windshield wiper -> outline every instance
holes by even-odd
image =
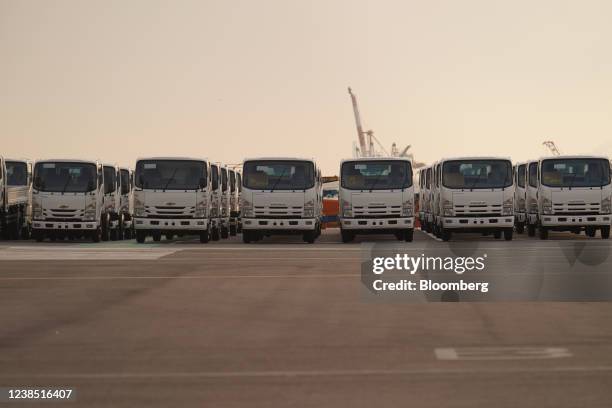
[[[70,176],[68,176],[66,182],[63,187],[61,193],[64,194],[67,188],[69,183],[70,183]]]
[[[270,191],[273,192],[276,188],[278,184],[282,178],[285,174],[287,169],[285,168],[284,168],[280,175],[275,182]]]
[[[172,181],[173,181],[178,169],[179,168],[175,168],[171,176],[168,180],[163,190],[163,191],[167,190],[168,187]]]
[[[372,192],[378,183],[382,176],[382,171],[377,177],[369,188],[370,192]]]
[[[577,173],[574,173],[569,184],[568,189],[571,190],[573,186],[575,179],[577,175]]]

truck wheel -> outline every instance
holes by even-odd
[[[516,232],[519,234],[523,234],[525,229],[525,224],[523,223],[518,223],[516,226]]]
[[[124,230],[124,239],[129,240],[133,239],[132,229],[130,228]]]
[[[170,240],[169,241],[173,239],[174,238],[174,234],[170,233],[169,233],[165,234],[165,236],[166,240]]]
[[[118,238],[118,231],[115,227],[114,229],[110,229],[109,236],[111,241],[116,241]]]
[[[156,242],[160,242],[161,240],[161,232],[155,232],[151,235],[153,236],[153,241]]]
[[[136,231],[136,239],[137,243],[142,244],[145,242],[146,238],[146,233],[143,231]]]
[[[109,226],[108,218],[107,217],[103,217],[101,221],[101,240],[104,241],[108,241],[110,237]]]
[[[502,233],[502,231],[495,231],[494,234],[493,233],[495,239],[501,239]]]
[[[200,239],[200,243],[208,243],[210,239],[210,235],[208,229],[207,231],[201,232],[199,237]]]
[[[251,231],[245,230],[244,229],[242,233],[243,243],[247,244],[251,242],[253,239],[252,234],[251,236]]]
[[[405,242],[412,242],[414,237],[414,229],[408,229],[403,232],[403,237]]]
[[[40,232],[33,232],[33,238],[34,238],[36,242],[43,242],[45,237],[44,233]]]
[[[303,234],[303,241],[308,242],[306,243],[312,244],[315,242],[316,236],[316,231],[309,231],[304,233]]]
[[[348,243],[353,241],[355,237],[355,233],[352,231],[342,230],[341,228],[341,238],[343,243]]]
[[[95,243],[97,243],[101,241],[101,230],[99,226],[91,235],[91,240]]]
[[[513,238],[513,229],[511,228],[507,228],[509,229],[505,229],[503,233],[505,241],[511,241]]]
[[[231,225],[229,231],[230,235],[232,236],[236,236],[237,232],[237,227],[235,225]]]
[[[536,228],[534,224],[528,224],[527,227],[528,236],[530,237],[534,237],[536,234]]]
[[[591,238],[596,236],[596,228],[594,227],[589,226],[585,228],[585,232],[588,237],[592,237]]]
[[[221,230],[221,238],[223,239],[227,239],[229,236],[229,231],[227,227],[222,227]]]
[[[445,242],[447,242],[451,240],[452,236],[452,231],[449,231],[451,230],[445,228],[441,228],[440,233],[440,238]]]
[[[393,233],[397,240],[402,241],[403,241],[404,237],[403,231],[398,231]]]
[[[549,231],[546,227],[540,226],[539,227],[539,236],[541,240],[547,240],[549,236]]]
[[[610,233],[611,227],[609,226],[603,226],[605,227],[601,227],[601,238],[604,239],[609,239],[610,237]]]
[[[214,241],[219,241],[220,238],[219,229],[216,227],[212,229],[211,238]]]

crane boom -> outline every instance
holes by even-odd
[[[551,151],[554,156],[560,156],[561,154],[554,141],[549,141],[544,141],[543,144],[545,146]]]
[[[349,86],[348,91],[351,98],[355,119],[358,137],[359,142],[359,146],[362,156],[366,156],[370,153],[366,143],[365,136],[362,125],[356,97]]]

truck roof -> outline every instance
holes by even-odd
[[[562,159],[560,160],[567,159],[597,159],[610,160],[610,158],[602,155],[561,155],[559,156],[548,156],[540,157],[537,161],[547,160],[552,159]]]
[[[506,160],[510,161],[512,160],[508,157],[496,156],[463,156],[459,157],[452,157],[440,159],[437,163],[445,162],[447,161],[468,160]]]
[[[206,158],[183,157],[182,157],[140,157],[136,159],[137,162],[143,160],[170,160],[189,161],[202,161],[206,162],[210,161]]]
[[[14,158],[4,157],[4,158],[0,156],[0,158],[4,159],[6,161],[18,162],[31,163],[32,161],[33,160],[22,158]]]
[[[92,164],[96,165],[100,163],[99,162],[95,160],[81,159],[73,159],[65,158],[63,159],[48,159],[36,160],[36,163],[40,163],[47,162],[47,163],[52,162],[63,162],[82,163]]]
[[[351,162],[358,161],[362,162],[375,161],[406,161],[412,163],[411,159],[407,157],[400,157],[387,156],[383,157],[369,157],[349,158],[341,160],[341,164],[347,162]]]
[[[244,162],[251,161],[268,161],[266,160],[273,161],[305,161],[309,162],[316,163],[314,159],[310,158],[288,157],[284,157],[280,156],[282,157],[262,157],[246,158],[242,161]]]

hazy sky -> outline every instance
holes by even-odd
[[[326,174],[336,174],[340,158],[350,157],[356,133],[347,85],[357,93],[366,129],[373,129],[386,146],[412,144],[416,159],[429,162],[443,156],[471,154],[505,155],[520,160],[545,154],[541,141],[553,138],[564,153],[612,153],[612,1],[504,1],[258,0],[180,1],[126,0],[108,1],[0,0],[0,155],[36,158],[85,156],[132,166],[137,156],[158,155],[200,156],[230,163],[261,155],[294,155],[317,158]]]

